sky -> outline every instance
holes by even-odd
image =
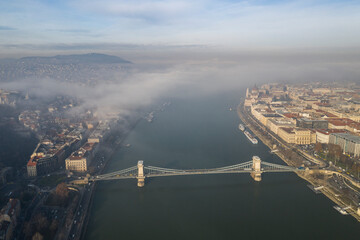
[[[154,0],[150,1],[140,0],[60,0],[13,0],[9,1],[0,0],[0,51],[5,52],[26,49],[40,50],[47,49],[69,49],[73,50],[103,46],[120,46],[124,48],[130,48],[136,46],[171,46],[182,47],[192,46],[220,48],[259,49],[304,48],[348,48],[359,47],[360,41],[360,1],[342,0],[296,0],[292,1],[276,0],[250,0],[246,1],[224,0]]]
[[[96,86],[70,85],[65,81],[50,79],[27,78],[0,84],[0,88],[19,90],[37,96],[65,94],[75,95],[84,102],[81,107],[94,107],[105,114],[115,109],[124,115],[139,107],[144,107],[160,99],[168,97],[191,97],[231,91],[267,82],[340,81],[358,81],[360,74],[360,1],[308,0],[250,0],[246,1],[224,0],[133,0],[129,1],[119,0],[10,0],[0,0],[0,58],[30,56],[97,52],[116,55],[133,62],[130,73],[122,74],[115,71],[110,79],[101,79]]]

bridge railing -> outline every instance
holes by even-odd
[[[238,173],[253,172],[252,165],[253,165],[253,161],[246,162],[234,165],[217,168],[205,169],[176,169],[164,168],[152,166],[144,166],[144,177],[168,176],[185,175],[208,174],[233,173]],[[104,180],[130,178],[137,178],[138,174],[138,167],[134,166],[129,168],[114,172],[97,176],[90,180]],[[265,162],[261,161],[261,172],[287,172],[302,171],[294,167],[287,166]]]
[[[97,179],[111,178],[116,176],[119,175],[125,175],[131,173],[136,173],[137,175],[137,166],[133,166],[135,167],[132,167],[125,169],[109,173],[108,174],[104,174],[96,176]]]
[[[297,171],[302,170],[294,167],[288,166],[287,166],[276,164],[266,162],[262,162],[261,165],[262,169],[264,169],[264,171]]]

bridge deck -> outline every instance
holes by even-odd
[[[253,161],[243,163],[219,168],[205,169],[187,169],[187,170],[163,168],[151,166],[142,166],[143,170],[143,175],[139,178],[146,178],[168,176],[198,175],[219,174],[228,174],[251,173],[258,173],[260,174],[268,172],[291,172],[302,171],[305,169],[300,169],[288,166],[281,165],[270,163],[265,162],[261,162],[261,171],[254,171],[252,167]],[[106,174],[93,177],[88,180],[92,181],[99,181],[121,179],[129,179],[138,178],[138,166],[134,166],[126,169]]]

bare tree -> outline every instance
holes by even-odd
[[[50,225],[49,230],[53,232],[57,232],[56,231],[58,227],[58,221],[57,220],[53,220]]]
[[[334,157],[338,160],[342,154],[342,150],[340,146],[338,145],[333,144],[329,144],[328,146],[329,150],[329,155],[333,156]]]
[[[32,221],[37,230],[37,231],[42,232],[46,229],[48,228],[49,224],[49,222],[47,218],[41,214],[40,213],[36,215],[35,214],[33,221]]]
[[[33,228],[31,223],[29,222],[25,222],[24,225],[23,232],[25,236],[26,239],[30,238],[32,236],[34,232],[34,228]]]
[[[317,152],[322,152],[323,151],[322,144],[318,142],[319,143],[316,143],[314,150]]]
[[[57,185],[55,192],[55,196],[59,204],[63,204],[67,201],[69,194],[69,190],[66,184],[67,183],[61,183]]]
[[[43,236],[38,232],[37,232],[33,235],[32,240],[43,240]]]

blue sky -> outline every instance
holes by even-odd
[[[323,0],[315,1],[305,0],[293,1],[275,0],[271,1],[261,0],[236,1],[226,0],[155,0],[151,1],[139,0],[126,1],[122,0],[104,0],[100,1],[90,0],[10,0],[0,0],[0,48],[16,48],[45,45],[49,46],[61,44],[79,46],[83,44],[123,44],[156,45],[200,45],[247,49],[260,48],[348,47],[359,47],[360,41],[360,1],[350,1],[346,0],[338,1]]]

